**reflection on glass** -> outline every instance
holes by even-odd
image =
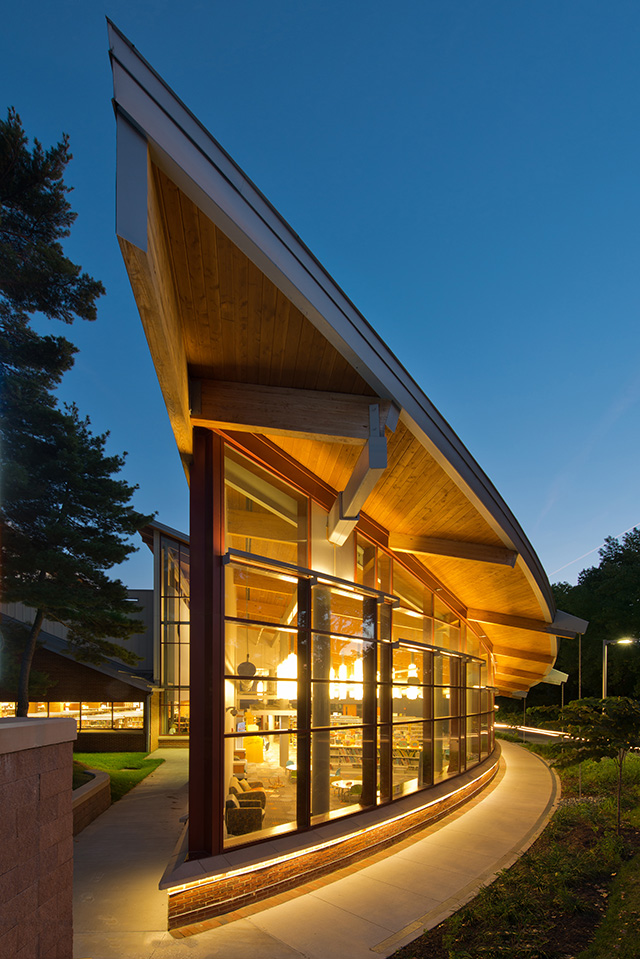
[[[481,717],[481,729],[480,733],[481,737],[481,758],[484,759],[490,754],[493,743],[493,728],[488,716]]]
[[[489,716],[493,699],[485,688],[488,670],[479,663],[433,650],[434,645],[455,654],[481,645],[448,607],[414,576],[356,531],[339,564],[326,564],[356,582],[351,587],[309,570],[277,569],[232,559],[225,568],[225,761],[228,772],[243,767],[256,780],[273,783],[264,790],[275,790],[272,809],[246,833],[227,827],[226,844],[234,845],[273,833],[315,823],[411,792],[455,775],[490,750]],[[301,545],[306,536],[306,506],[291,489],[234,454],[227,461],[227,546],[300,565]],[[166,674],[181,682],[185,664],[181,660],[182,628],[167,626]],[[392,590],[400,604],[393,607],[370,595],[359,593],[357,584]],[[298,791],[303,809],[295,811]],[[305,769],[297,769],[298,756]]]
[[[376,588],[376,549],[375,545],[366,539],[360,533],[356,533],[356,582],[372,588]]]
[[[377,564],[377,589],[390,595],[391,591],[391,559],[389,555],[378,549]]]
[[[451,716],[454,711],[454,703],[452,700],[452,688],[434,687],[434,714],[436,718],[441,718]]]
[[[477,688],[468,688],[466,696],[467,706],[467,714],[473,714],[480,712],[481,691]]]
[[[460,651],[460,630],[456,627],[434,619],[434,645],[440,648],[455,651]]]
[[[386,802],[391,799],[392,791],[392,775],[389,771],[391,768],[391,726],[380,726],[378,732],[377,755],[378,774],[377,779],[378,802]]]
[[[459,770],[459,738],[454,731],[455,721],[451,720],[443,720],[434,722],[434,783],[456,774]]]
[[[248,680],[263,678],[264,682],[280,680],[297,680],[297,636],[296,631],[227,622],[225,630],[226,644],[226,674],[243,676]]]
[[[401,793],[412,792],[419,788],[420,782],[423,777],[424,759],[423,747],[425,732],[424,723],[411,723],[409,724],[394,724],[393,729],[392,754],[393,772],[393,791],[395,796]]]
[[[278,624],[295,628],[297,624],[297,581],[294,577],[239,564],[228,564],[226,568],[226,611],[228,616],[245,620]]]
[[[362,729],[358,727],[345,727],[312,733],[311,741],[312,759],[311,782],[311,799],[312,819],[314,823],[353,811],[353,806],[361,803],[364,774],[363,769],[363,736]]]
[[[437,596],[434,596],[434,617],[444,623],[447,623],[455,626],[459,626],[460,621],[450,608],[443,603]]]
[[[227,548],[267,557],[291,564],[306,567],[308,563],[307,540],[307,497],[267,472],[235,451],[227,448],[225,458],[225,484],[226,544]]]
[[[422,615],[431,616],[433,607],[433,594],[424,584],[401,567],[398,563],[394,563],[393,582],[393,592],[400,600],[401,607],[412,610]]]
[[[312,587],[312,600],[314,629],[345,636],[374,638],[375,624],[372,617],[375,613],[375,604],[369,609],[371,605],[363,596],[344,588],[332,586],[320,580]]]
[[[480,716],[472,716],[467,718],[466,727],[466,759],[468,763],[478,762],[480,758]]]

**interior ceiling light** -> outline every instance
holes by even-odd
[[[254,682],[253,678],[256,672],[256,666],[250,660],[248,651],[246,661],[239,664],[237,668],[237,674],[242,677],[240,681],[240,688],[242,692],[247,693],[253,691],[254,686]]]

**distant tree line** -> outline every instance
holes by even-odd
[[[582,639],[582,697],[600,697],[602,692],[602,642],[624,638],[640,639],[640,529],[635,528],[620,539],[608,536],[599,552],[599,564],[581,571],[576,586],[563,581],[552,586],[557,608],[589,621],[589,627]],[[611,696],[624,696],[640,699],[640,641],[635,645],[608,647],[608,691]],[[578,639],[559,639],[559,654],[555,665],[557,669],[570,674],[564,692],[565,703],[578,698]],[[539,683],[527,695],[527,706],[560,704],[561,687]],[[502,713],[523,709],[518,703],[501,697],[499,701]]]

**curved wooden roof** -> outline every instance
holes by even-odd
[[[585,631],[586,624],[556,613],[548,580],[528,540],[504,501],[448,424],[372,328],[273,207],[113,25],[109,25],[118,134],[117,233],[179,449],[188,473],[193,424],[263,436],[337,493],[355,488],[366,514],[389,533],[389,547],[420,563],[446,590],[459,613],[479,625],[492,644],[496,659],[496,681],[502,692],[524,692],[551,670],[557,651],[556,636]],[[371,454],[363,469],[363,447],[383,443],[386,437],[386,469]],[[379,404],[381,438],[372,438],[370,403]]]

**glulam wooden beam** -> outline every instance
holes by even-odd
[[[248,511],[236,509],[227,509],[227,530],[228,534],[276,542],[283,542],[287,543],[297,540],[297,530],[290,523],[283,520],[278,516],[268,512]]]
[[[507,658],[536,663],[551,665],[555,662],[556,656],[551,654],[533,650],[527,650],[504,647],[499,645],[494,648],[496,659]]]
[[[339,440],[348,444],[362,445],[369,438],[369,407],[373,401],[379,405],[382,431],[387,426],[393,431],[398,421],[398,411],[389,400],[352,394],[215,381],[211,379],[191,379],[190,384],[191,423],[195,425],[211,428],[331,441]]]
[[[575,638],[576,631],[563,628],[558,624],[496,612],[472,608],[468,608],[466,616],[467,620],[474,622],[497,625],[545,633],[568,638]]]
[[[369,405],[369,437],[356,463],[345,489],[338,494],[329,513],[327,528],[327,536],[329,541],[339,546],[343,544],[357,524],[360,510],[387,466],[387,444],[378,404]]]
[[[512,682],[520,679],[528,684],[541,682],[544,675],[544,671],[532,671],[518,668],[501,670],[499,667],[496,667],[495,677],[497,682],[501,682],[503,680]]]
[[[390,533],[389,540],[389,545],[392,550],[399,552],[446,556],[459,559],[514,567],[518,555],[516,551],[507,548],[432,537],[428,536],[396,533]]]

